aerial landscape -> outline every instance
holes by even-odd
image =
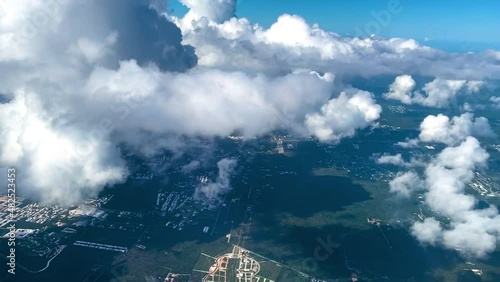
[[[3,258],[0,281],[169,282],[482,281],[500,281],[500,27],[500,4],[492,0],[444,2],[400,0],[305,1],[253,0],[1,0],[0,11],[0,254]]]

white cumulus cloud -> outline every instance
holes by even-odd
[[[15,166],[24,167],[22,192],[42,201],[63,204],[73,204],[87,197],[97,195],[103,187],[125,181],[128,173],[119,144],[149,156],[163,150],[177,150],[182,147],[181,138],[225,136],[237,131],[248,137],[254,137],[278,129],[286,129],[301,136],[318,134],[305,121],[323,108],[321,130],[333,128],[334,133],[321,140],[336,139],[352,136],[356,129],[367,127],[379,117],[380,108],[368,92],[353,89],[336,98],[338,84],[333,73],[312,71],[308,64],[275,74],[242,65],[227,68],[203,63],[209,56],[198,57],[179,27],[198,25],[217,26],[225,37],[239,39],[252,28],[246,19],[234,19],[235,1],[221,0],[214,1],[188,0],[182,2],[191,9],[183,24],[176,25],[165,16],[165,4],[158,0],[60,1],[8,1],[0,7],[0,93],[6,94],[0,106],[0,167]],[[216,55],[208,44],[196,51],[199,56],[206,50]],[[344,111],[344,115],[333,115],[327,111],[332,107]],[[34,16],[43,17],[44,21],[35,25],[31,21]],[[280,43],[283,48],[296,48]],[[262,44],[267,44],[261,33]]]
[[[403,173],[398,173],[396,177],[389,182],[390,190],[393,193],[397,194],[398,196],[407,198],[411,196],[414,192],[423,188],[424,184],[423,182],[415,172],[410,171]]]
[[[483,81],[454,80],[437,78],[430,82],[426,83],[421,90],[415,90],[416,86],[415,80],[409,75],[399,75],[389,87],[389,92],[384,94],[384,98],[394,100],[398,100],[405,104],[416,104],[430,107],[441,108],[449,106],[451,102],[453,102],[458,94],[463,93],[473,94],[479,92],[484,85]]]
[[[395,155],[389,155],[387,154],[383,155],[377,159],[376,158],[376,163],[381,164],[390,164],[398,166],[404,166],[406,163],[400,153],[399,153]]]
[[[428,217],[422,222],[415,222],[411,228],[411,232],[420,242],[435,245],[440,245],[450,249],[455,249],[466,256],[483,257],[494,250],[500,240],[500,216],[496,207],[492,205],[486,208],[480,209],[476,207],[478,200],[473,196],[466,192],[466,185],[471,182],[474,177],[474,171],[486,166],[489,155],[480,145],[479,141],[473,137],[468,136],[458,145],[447,147],[442,151],[426,165],[423,181],[419,178],[416,172],[400,173],[395,179],[390,182],[391,191],[403,196],[409,196],[415,189],[415,185],[425,190],[425,202],[433,212],[450,219],[449,224],[443,224],[434,217]]]
[[[306,68],[321,72],[332,72],[336,74],[370,76],[384,74],[398,75],[402,73],[447,78],[440,81],[466,80],[471,82],[464,87],[469,91],[477,91],[482,80],[499,78],[500,72],[497,63],[498,54],[493,50],[475,54],[452,54],[425,46],[412,39],[371,37],[367,38],[347,37],[322,29],[318,24],[311,24],[299,15],[283,14],[267,29],[244,18],[236,18],[233,13],[234,1],[221,0],[213,1],[213,7],[218,7],[224,16],[217,16],[208,9],[197,7],[204,7],[208,0],[186,0],[187,6],[193,8],[184,18],[171,17],[180,27],[184,35],[184,42],[196,47],[200,65],[230,69],[245,69],[251,71],[259,71],[274,74],[289,72],[298,68]],[[441,87],[439,80],[426,89],[433,94],[432,88]],[[432,94],[432,98],[421,102],[436,103]],[[454,86],[450,85],[450,94]]]
[[[220,201],[222,196],[227,193],[231,190],[230,181],[231,176],[237,164],[237,160],[226,158],[224,158],[217,163],[218,171],[218,175],[216,181],[206,184],[202,184],[196,188],[194,195],[194,199],[205,202],[212,205]]]
[[[371,93],[354,89],[350,89],[343,92],[336,98],[329,100],[326,104],[321,107],[320,113],[314,113],[306,115],[305,124],[310,133],[317,137],[320,141],[329,141],[338,142],[341,138],[353,136],[356,129],[365,128],[380,117],[382,109],[380,105],[376,104]]]
[[[427,116],[420,125],[420,130],[419,139],[424,142],[433,142],[442,143],[450,145],[456,144],[464,140],[469,136],[486,137],[492,137],[494,134],[487,119],[483,117],[474,118],[473,113],[465,113],[460,116],[456,116],[450,119],[450,118],[444,115],[440,114],[436,116],[432,115]]]

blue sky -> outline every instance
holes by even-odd
[[[302,15],[309,23],[319,23],[323,29],[336,32],[345,35],[358,35],[360,30],[364,34],[372,30],[380,31],[376,34],[387,37],[396,37],[415,38],[422,42],[426,38],[431,39],[425,44],[454,51],[476,51],[488,48],[500,49],[500,1],[494,0],[455,0],[451,1],[421,0],[291,0],[240,0],[237,9],[237,16],[249,18],[253,23],[258,23],[262,26],[267,27],[273,23],[279,15],[286,13]],[[369,24],[375,20],[374,14],[389,10],[388,6],[391,1],[395,2],[397,12],[391,14],[390,22],[386,25],[378,24],[378,29]],[[172,0],[170,5],[179,16],[186,10],[176,0]]]

